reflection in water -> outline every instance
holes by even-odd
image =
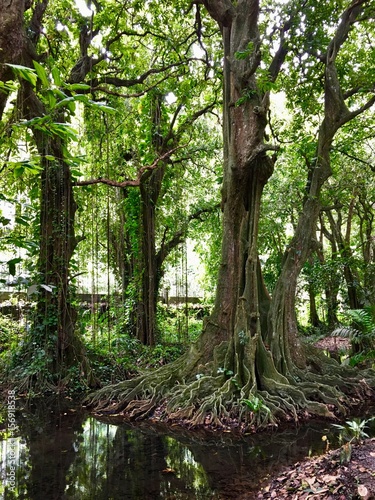
[[[116,425],[99,421],[75,411],[59,408],[51,409],[40,404],[31,411],[24,411],[17,418],[18,436],[12,443],[4,432],[0,444],[0,498],[34,500],[62,500],[67,499],[88,500],[211,499],[252,498],[262,479],[286,465],[302,459],[308,455],[320,453],[326,447],[321,438],[323,434],[328,434],[330,442],[334,443],[334,436],[330,429],[322,424],[298,430],[292,429],[277,433],[266,433],[235,440],[226,435],[209,436],[193,433],[161,430],[146,424],[134,428],[124,424]],[[6,474],[10,469],[10,445],[15,450],[16,462],[16,491],[6,490]]]
[[[131,430],[123,426],[116,426],[102,423],[90,417],[85,423],[83,432],[80,437],[81,441],[77,448],[76,459],[72,465],[67,476],[67,486],[64,498],[87,499],[146,499],[169,498],[211,498],[206,476],[201,465],[197,464],[189,451],[184,445],[169,437],[139,430]],[[175,497],[176,492],[179,496]]]

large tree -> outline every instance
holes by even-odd
[[[48,5],[48,1],[39,2],[32,7],[30,2],[20,1],[8,3],[2,2],[0,6],[2,23],[0,80],[2,84],[0,104],[0,115],[2,115],[9,96],[17,90],[16,106],[3,130],[3,138],[10,140],[12,126],[24,128],[27,144],[35,154],[34,161],[40,165],[40,209],[38,243],[39,252],[35,275],[29,291],[38,293],[36,314],[33,325],[24,344],[22,356],[27,367],[23,372],[26,376],[23,381],[26,386],[36,386],[43,389],[65,377],[71,367],[76,366],[90,380],[89,371],[82,344],[75,333],[76,314],[72,304],[70,289],[70,262],[77,243],[74,227],[74,219],[76,207],[71,179],[69,144],[71,137],[64,106],[57,103],[68,96],[61,91],[51,90],[46,71],[40,63],[46,56],[40,44],[44,16]],[[10,142],[8,159],[18,159],[17,140],[14,145]],[[10,176],[13,164],[11,160],[6,166]],[[8,83],[18,79],[18,86]]]
[[[215,423],[222,424],[234,417],[249,423],[268,422],[278,418],[298,418],[299,413],[332,416],[332,407],[344,412],[346,403],[366,393],[368,386],[364,376],[338,366],[336,362],[324,359],[301,344],[298,334],[295,307],[295,296],[298,276],[314,245],[314,237],[321,204],[320,197],[322,186],[331,175],[330,152],[337,131],[345,124],[370,108],[375,101],[373,80],[367,87],[360,86],[352,72],[341,72],[340,55],[347,45],[369,29],[368,21],[374,17],[374,8],[368,0],[354,0],[344,7],[340,16],[329,2],[324,4],[306,1],[287,4],[275,2],[266,5],[261,20],[263,33],[260,33],[260,8],[258,0],[220,1],[204,0],[195,4],[198,9],[203,5],[218,25],[222,34],[224,53],[223,111],[224,155],[224,177],[222,193],[223,227],[222,255],[218,278],[215,307],[205,325],[200,339],[184,357],[152,374],[100,390],[93,398],[99,408],[114,407],[133,417],[147,415],[159,406],[164,416],[170,419],[185,419],[191,424]],[[297,53],[311,56],[310,65],[315,68],[313,91],[323,103],[319,111],[320,121],[315,147],[315,154],[310,163],[303,204],[293,238],[284,253],[281,272],[271,298],[264,286],[258,255],[258,229],[262,191],[273,171],[277,147],[265,141],[270,104],[270,90],[279,77],[282,67],[288,73],[298,60]],[[276,26],[266,26],[267,8],[275,7]]]

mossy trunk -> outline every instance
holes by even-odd
[[[273,159],[266,154],[272,147],[264,142],[267,112],[269,107],[269,96],[257,89],[255,75],[259,62],[259,34],[257,26],[258,7],[255,1],[246,5],[242,2],[240,9],[245,10],[236,16],[229,27],[222,26],[224,46],[224,178],[222,194],[223,226],[222,260],[219,272],[215,306],[201,341],[201,352],[205,353],[203,359],[209,359],[215,346],[224,341],[228,346],[225,356],[217,359],[215,369],[233,372],[243,398],[259,389],[267,388],[265,379],[277,377],[275,367],[264,343],[266,339],[267,317],[270,301],[262,279],[258,256],[258,227],[263,189],[273,171]],[[246,59],[238,59],[237,54],[250,45],[254,48]],[[286,382],[281,376],[280,381]]]
[[[160,281],[158,276],[160,272],[157,265],[156,246],[156,212],[157,202],[160,192],[162,180],[164,175],[165,167],[161,166],[155,171],[140,185],[141,199],[141,257],[139,262],[141,266],[140,272],[141,278],[141,285],[140,294],[137,305],[137,338],[145,345],[154,346],[156,341],[156,313],[158,290]]]
[[[141,255],[139,260],[140,268],[140,293],[137,302],[137,338],[145,345],[153,346],[156,342],[156,316],[157,302],[160,280],[160,268],[157,257],[156,242],[157,207],[165,173],[166,163],[161,163],[158,168],[143,175],[140,185],[141,205]],[[165,146],[162,134],[162,95],[157,92],[151,97],[151,114],[152,138],[151,142],[156,155],[163,155]]]
[[[77,244],[74,228],[74,223],[76,208],[69,165],[65,159],[65,142],[58,136],[51,137],[42,130],[33,130],[35,140],[41,159],[42,170],[40,188],[40,217],[38,270],[37,283],[38,287],[37,304],[37,311],[32,334],[38,345],[46,351],[50,365],[49,370],[51,374],[64,376],[67,369],[78,364],[78,360],[83,358],[83,347],[75,332],[77,314],[73,306],[72,287],[70,280],[70,262]],[[25,113],[28,119],[43,116],[45,111],[42,104],[28,83],[23,83],[22,96],[28,104]],[[59,121],[64,119],[60,116]]]
[[[22,56],[25,48],[24,43],[25,40],[24,35],[23,16],[26,9],[26,4],[25,0],[15,0],[10,2],[7,0],[0,0],[0,81],[4,83],[12,81],[14,77],[13,70],[5,64],[18,64],[22,63]],[[3,113],[10,93],[5,86],[1,88],[0,97],[0,120],[2,119]]]
[[[29,362],[29,357],[34,358],[33,350],[37,345],[45,355],[45,367],[55,380],[66,373],[66,368],[77,365],[78,357],[81,361],[80,370],[87,368],[82,346],[75,333],[76,313],[72,305],[69,277],[70,261],[76,245],[76,239],[74,233],[74,218],[76,207],[74,199],[69,167],[64,158],[66,145],[59,136],[51,137],[50,132],[41,128],[31,126],[36,146],[40,155],[42,168],[41,181],[39,256],[37,267],[38,275],[36,279],[38,287],[36,318],[31,333],[29,348],[23,346],[28,353],[25,357],[25,363]],[[42,30],[37,29],[41,24],[48,2],[38,4],[30,15],[35,30],[25,29],[23,13],[32,6],[32,2],[18,1],[12,2],[0,2],[1,24],[7,30],[0,37],[0,62],[9,62],[33,68],[33,59],[37,59],[37,44]],[[26,80],[20,80],[20,87],[17,100],[17,107],[20,119],[31,120],[38,117],[46,116],[48,112],[32,87]],[[0,69],[0,79],[13,78],[5,66]],[[0,115],[2,111],[5,93],[0,100]],[[43,378],[40,372],[36,378]],[[53,156],[53,160],[47,159]]]
[[[38,330],[43,329],[43,335],[51,347],[51,339],[57,338],[55,342],[55,352],[51,353],[53,361],[53,372],[58,373],[64,368],[73,366],[76,361],[76,351],[77,345],[75,329],[77,314],[72,303],[72,296],[69,272],[71,259],[77,243],[74,232],[74,218],[76,209],[69,168],[63,160],[59,160],[56,154],[59,147],[51,141],[51,147],[48,152],[56,157],[55,161],[44,160],[41,185],[40,251],[38,264],[39,278],[41,284],[38,299],[38,312],[35,326]],[[49,286],[47,290],[43,285]]]

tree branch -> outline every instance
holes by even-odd
[[[325,73],[325,106],[326,108],[325,115],[330,124],[330,128],[334,131],[368,108],[373,104],[372,99],[357,111],[350,112],[345,102],[335,64],[337,56],[342,46],[348,37],[351,28],[354,23],[363,10],[363,7],[369,0],[353,0],[349,7],[345,10],[341,17],[341,20],[333,37],[328,46],[325,61],[326,68]]]
[[[203,3],[212,18],[216,21],[222,26],[229,27],[231,24],[236,11],[231,1],[227,0],[202,0],[202,2],[196,2],[199,3]]]
[[[170,253],[174,249],[186,239],[187,231],[189,222],[193,220],[202,220],[201,217],[204,214],[211,213],[220,208],[220,204],[216,204],[211,207],[202,208],[197,210],[188,216],[183,227],[176,231],[167,243],[165,243],[166,236],[168,229],[167,227],[164,232],[163,239],[160,250],[156,253],[156,260],[160,268],[166,258]]]
[[[367,166],[374,172],[375,172],[375,165],[372,165],[371,163],[364,160],[348,153],[346,151],[339,149],[337,149],[340,153],[349,158],[359,162]]]
[[[269,72],[272,82],[275,81],[285,60],[285,58],[288,52],[288,48],[287,43],[285,39],[285,35],[290,29],[293,25],[294,18],[296,17],[297,11],[299,12],[303,9],[307,2],[307,0],[300,6],[297,6],[297,9],[293,12],[291,14],[288,19],[280,29],[280,42],[279,47],[274,56],[269,67]]]
[[[115,77],[104,77],[100,79],[94,79],[92,83],[93,87],[104,84],[112,85],[118,87],[127,87],[127,88],[144,83],[145,80],[151,75],[163,73],[172,68],[178,67],[191,61],[196,60],[196,58],[188,58],[187,60],[181,61],[177,63],[172,63],[168,65],[157,68],[152,68],[136,78],[130,79],[123,79]]]
[[[159,163],[166,160],[177,150],[186,147],[185,143],[184,145],[178,146],[170,150],[163,154],[159,157],[150,165],[141,167],[138,172],[136,179],[128,179],[124,181],[117,181],[109,179],[103,178],[91,179],[73,182],[73,186],[81,186],[97,184],[104,184],[116,187],[136,187],[140,185],[141,180],[142,176],[146,171],[150,171],[154,170],[158,167]]]
[[[343,118],[342,120],[342,124],[343,124],[353,119],[365,111],[369,109],[374,105],[375,101],[375,95],[373,95],[364,105],[352,111],[348,110],[346,114]]]

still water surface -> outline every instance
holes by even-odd
[[[127,424],[116,425],[99,420],[75,410],[39,405],[31,411],[21,411],[17,418],[18,428],[15,437],[10,438],[4,430],[0,436],[0,499],[61,500],[67,499],[86,500],[226,499],[253,498],[261,483],[270,473],[275,474],[284,466],[302,459],[307,456],[322,453],[326,446],[321,437],[326,434],[334,447],[337,443],[333,428],[326,423],[235,439],[227,434],[213,435],[162,430],[148,425],[131,426]],[[8,479],[11,465],[10,453],[15,454],[15,490],[10,492]]]

